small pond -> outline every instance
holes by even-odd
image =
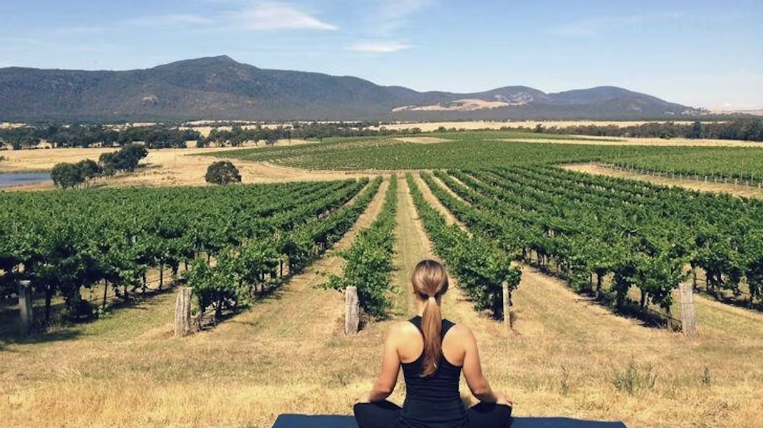
[[[31,184],[46,183],[51,181],[50,173],[42,172],[44,173],[4,173],[0,174],[0,188],[1,188]]]

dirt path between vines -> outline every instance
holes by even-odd
[[[735,196],[748,197],[763,198],[763,190],[750,186],[708,182],[708,183],[685,179],[678,179],[634,173],[607,168],[601,165],[593,163],[587,163],[583,164],[572,164],[560,166],[562,169],[589,174],[643,181],[665,186],[676,186],[699,191],[721,193],[728,193]]]

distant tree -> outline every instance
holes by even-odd
[[[105,153],[100,156],[99,161],[103,174],[111,176],[121,171],[133,172],[137,167],[141,159],[145,158],[148,154],[148,150],[143,145],[131,143],[125,145],[117,152]]]
[[[544,128],[542,124],[537,124],[534,130],[535,133],[542,133],[544,132]]]
[[[99,176],[103,171],[100,165],[96,162],[90,159],[86,159],[77,163],[76,166],[80,171],[81,175],[85,182],[86,186],[88,186],[91,180]]]
[[[147,148],[139,144],[127,144],[120,149],[118,156],[121,168],[120,169],[132,172],[136,169],[141,159],[142,159],[148,156],[148,152]]]
[[[687,133],[687,138],[692,139],[698,139],[702,137],[702,126],[701,122],[697,121],[695,121],[692,125],[692,126],[691,130]]]
[[[267,136],[266,143],[269,146],[274,146],[277,142],[279,138],[278,134],[272,133]]]
[[[99,164],[102,170],[102,174],[109,176],[115,175],[119,170],[118,152],[111,152],[107,153],[103,153],[99,158]]]
[[[745,127],[743,133],[743,139],[750,141],[763,141],[763,120],[753,120],[748,123]]]
[[[82,184],[85,180],[80,169],[75,164],[67,163],[59,163],[52,168],[51,177],[55,185],[64,189],[76,187],[77,185]]]
[[[235,183],[240,183],[242,179],[238,169],[229,161],[218,161],[210,165],[205,176],[206,183],[225,185]]]

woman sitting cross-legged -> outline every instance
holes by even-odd
[[[412,287],[418,302],[419,316],[393,326],[385,343],[381,373],[371,392],[360,398],[353,408],[359,428],[508,428],[511,423],[511,401],[492,390],[483,375],[475,339],[470,329],[462,325],[456,325],[442,318],[440,305],[442,296],[448,291],[448,276],[443,266],[436,261],[424,260],[417,265],[412,275]],[[401,364],[404,372],[407,395],[402,408],[385,400],[394,390]],[[459,388],[459,381],[462,370],[469,389],[481,403],[467,410],[461,400]]]

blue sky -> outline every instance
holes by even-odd
[[[508,85],[527,85],[548,92],[613,84],[692,106],[716,109],[763,109],[763,0],[542,0],[526,1],[504,0],[141,0],[122,1],[90,0],[1,0],[0,9],[4,29],[0,35],[0,66],[24,66],[49,68],[104,69],[145,68],[177,60],[226,54],[241,62],[264,68],[288,69],[358,76],[380,84],[407,86],[417,90],[480,91]]]

